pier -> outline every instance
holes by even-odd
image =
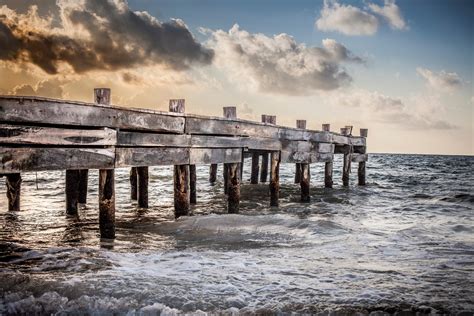
[[[359,135],[353,135],[353,126],[344,126],[338,131],[331,131],[331,124],[322,124],[322,131],[306,129],[306,120],[297,120],[294,127],[279,126],[275,115],[262,115],[260,123],[239,119],[235,106],[225,106],[221,117],[212,117],[185,113],[185,99],[169,100],[169,112],[115,106],[111,105],[111,90],[106,88],[94,89],[93,103],[76,102],[36,97],[0,96],[0,176],[6,177],[8,207],[10,211],[21,211],[21,172],[66,170],[65,183],[65,214],[77,216],[79,204],[91,203],[87,199],[88,175],[90,169],[99,169],[99,224],[101,238],[115,238],[115,189],[114,168],[130,168],[130,198],[137,201],[140,208],[148,208],[148,167],[160,165],[174,166],[174,208],[176,217],[189,215],[191,204],[199,203],[196,194],[200,189],[196,186],[196,165],[209,164],[209,182],[217,182],[217,164],[223,164],[224,189],[228,199],[228,213],[239,213],[240,189],[245,158],[251,158],[251,177],[249,185],[268,182],[270,195],[269,206],[279,206],[279,170],[281,162],[295,164],[295,184],[301,186],[301,202],[310,202],[310,166],[314,163],[325,163],[325,171],[320,182],[330,189],[333,185],[333,159],[335,154],[343,155],[342,185],[349,186],[351,163],[357,163],[358,185],[365,185],[367,153],[366,148],[367,129],[361,128]]]

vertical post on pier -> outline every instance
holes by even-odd
[[[365,185],[366,183],[366,162],[364,161],[360,161],[358,167],[358,184],[361,185]],[[360,130],[360,136],[366,138],[368,135],[368,129],[362,128]],[[364,153],[366,151],[365,147],[364,149]]]
[[[350,150],[351,150],[350,146],[345,146],[347,147],[343,157],[343,170],[342,174],[343,186],[349,186],[349,177],[351,166],[351,154]],[[348,127],[341,128],[341,134],[348,137],[351,131],[352,127],[346,126]]]
[[[100,234],[101,238],[111,239],[115,238],[115,192],[114,169],[99,169],[99,220]]]
[[[189,163],[184,165],[174,165],[174,199],[175,217],[177,218],[181,216],[189,215],[190,203],[190,180]],[[169,101],[169,112],[184,113],[185,111],[185,99],[173,99]]]
[[[131,167],[130,172],[129,178],[130,182],[131,192],[130,196],[131,200],[137,200],[138,198],[138,182],[137,167]]]
[[[13,174],[7,174],[6,177],[6,183],[7,191],[6,193],[8,201],[8,210],[11,211],[19,211],[20,209],[21,181],[22,183],[21,174],[19,173],[15,173]]]
[[[294,183],[300,183],[301,179],[301,168],[300,163],[296,163],[295,166],[295,174]],[[297,120],[296,123],[296,127],[300,129],[306,129],[306,120]]]
[[[278,206],[279,204],[279,194],[280,188],[279,177],[280,155],[280,151],[276,151],[271,153],[271,167],[270,190],[270,206]]]
[[[66,182],[65,186],[66,200],[66,213],[69,215],[77,215],[78,211],[79,186],[80,170],[66,170]]]
[[[89,170],[87,169],[81,169],[80,171],[79,169],[79,174],[78,193],[78,203],[82,204],[86,204],[87,202],[88,181],[88,174]]]
[[[228,185],[229,187],[228,180],[228,165],[227,163],[223,163],[223,178],[224,194],[227,195],[228,193]]]
[[[239,213],[240,195],[240,184],[238,163],[227,163],[228,183],[228,213]]]
[[[114,169],[99,169],[99,225],[101,238],[111,239],[115,238],[115,181],[114,176],[115,174]],[[102,104],[106,105],[110,104],[111,96],[111,90],[108,88],[96,88],[94,91],[94,102],[98,104]]]
[[[325,162],[325,175],[324,179],[325,187],[328,188],[332,188],[333,186],[333,162],[332,160],[330,161]],[[330,132],[330,124],[322,124],[322,131],[325,132]]]
[[[262,159],[262,161],[260,173],[260,182],[264,182],[263,183],[267,181],[268,174],[269,158],[269,154],[267,153],[263,153],[262,155],[261,153]],[[272,115],[262,115],[260,120],[264,123],[272,124],[275,125],[276,123],[276,116]]]
[[[148,197],[149,173],[148,171],[149,171],[147,166],[143,166],[141,167],[137,167],[136,169],[137,173],[138,187],[138,206],[141,208],[149,208]]]
[[[310,167],[309,163],[301,163],[301,179],[300,183],[301,191],[301,202],[309,202],[310,200]]]
[[[196,179],[197,181],[196,172],[196,166],[197,165],[193,164],[189,166],[190,178],[190,203],[192,204],[196,204],[197,200],[196,191]]]
[[[252,154],[251,163],[251,178],[250,183],[252,184],[256,184],[258,183],[259,167],[259,156],[260,156],[257,152],[253,152]]]
[[[209,181],[212,185],[213,184],[216,182],[217,178],[217,171],[218,165],[216,164],[211,164],[210,167],[209,177]]]

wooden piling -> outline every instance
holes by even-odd
[[[177,218],[181,216],[189,215],[190,205],[190,179],[189,164],[184,165],[174,165],[174,197],[175,217]],[[170,99],[169,102],[169,112],[184,113],[185,111],[185,99]]]
[[[175,217],[177,218],[181,216],[189,215],[190,203],[189,166],[190,165],[174,165],[174,199]]]
[[[261,168],[260,173],[260,182],[264,183],[267,181],[268,173],[269,159],[269,155],[268,153],[264,153],[260,156],[262,156]]]
[[[216,182],[217,178],[217,171],[218,165],[216,164],[211,164],[210,167],[209,177],[209,181],[212,185],[213,184]]]
[[[80,170],[66,170],[66,182],[65,186],[66,200],[66,213],[69,215],[78,215],[78,208],[79,188]]]
[[[364,161],[360,162],[359,161],[358,170],[358,184],[361,185],[366,185],[366,162]]]
[[[310,165],[307,163],[302,163],[301,166],[301,180],[300,184],[301,190],[301,202],[309,202],[310,200]]]
[[[228,164],[224,163],[223,164],[223,178],[224,194],[227,195],[228,193]]]
[[[79,175],[78,194],[78,203],[85,204],[87,203],[88,182],[88,174],[89,170],[87,169],[82,169],[80,170],[79,171]]]
[[[301,179],[301,168],[300,163],[296,163],[295,166],[295,174],[294,183],[300,183]],[[306,120],[296,120],[296,127],[302,129],[306,129]]]
[[[343,186],[349,186],[349,176],[351,164],[351,155],[349,152],[348,154],[344,154],[343,159],[343,173],[342,178],[343,182]]]
[[[324,181],[326,189],[327,188],[332,188],[333,186],[333,163],[332,161],[329,161],[325,162],[325,176]]]
[[[259,169],[259,156],[260,156],[257,152],[253,152],[252,154],[251,163],[251,178],[250,183],[252,184],[256,184],[258,183]]]
[[[279,193],[280,189],[279,176],[280,156],[280,152],[279,151],[277,152],[272,152],[271,155],[271,168],[270,191],[270,206],[278,206],[279,204]]]
[[[11,211],[20,211],[21,184],[22,180],[21,175],[20,173],[15,173],[11,174],[7,174],[6,177],[6,183],[7,191],[6,193],[8,201],[8,210]]]
[[[115,238],[115,198],[114,169],[99,169],[99,220],[100,234],[101,238],[111,239]]]
[[[239,176],[238,163],[229,163],[227,168],[228,172],[228,213],[239,213],[240,195],[240,181]]]
[[[191,164],[190,166],[189,164],[190,180],[190,203],[192,204],[196,204],[197,200],[196,193],[196,166],[195,164]]]
[[[322,131],[325,132],[329,132],[330,130],[330,124],[322,124]]]
[[[131,200],[137,200],[138,196],[138,182],[137,167],[132,167],[130,170],[129,180],[130,180],[131,195],[130,196]]]
[[[141,208],[149,208],[148,197],[149,174],[148,166],[143,166],[141,167],[137,167],[138,192],[138,206]]]

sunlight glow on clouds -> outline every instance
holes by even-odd
[[[447,72],[443,70],[437,73],[425,68],[419,67],[416,70],[419,75],[425,79],[427,85],[432,88],[448,92],[450,92],[461,87],[463,85],[463,81],[457,73],[453,72]]]
[[[250,88],[264,92],[292,95],[308,95],[317,90],[332,90],[348,84],[352,79],[341,64],[346,62],[359,63],[364,62],[361,58],[353,54],[343,45],[331,39],[322,40],[322,47],[308,47],[304,44],[296,42],[293,37],[283,33],[270,37],[263,34],[252,34],[242,29],[236,24],[227,32],[219,30],[212,33],[212,39],[209,43],[216,53],[216,63],[218,67],[225,69],[232,79],[241,83]]]
[[[398,6],[396,5],[395,0],[385,0],[384,6],[380,6],[376,4],[371,3],[367,6],[369,6],[370,10],[386,19],[392,29],[396,29],[401,30],[408,29],[405,21]]]

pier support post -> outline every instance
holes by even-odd
[[[250,183],[252,184],[256,184],[258,183],[259,169],[259,154],[255,152],[252,153],[251,164],[251,178]]]
[[[364,161],[360,162],[359,161],[358,170],[358,184],[361,185],[366,185],[366,162]],[[361,128],[360,131],[360,136],[366,138],[368,135],[368,129],[364,128]],[[364,152],[366,151],[364,148]]]
[[[343,159],[343,173],[342,178],[343,182],[343,186],[349,186],[349,177],[351,161],[351,155],[349,154],[344,154]]]
[[[279,151],[277,152],[272,152],[271,155],[271,168],[270,191],[270,206],[278,206],[279,204],[279,193],[280,189],[279,176],[280,156],[280,152]]]
[[[260,182],[265,183],[267,180],[268,173],[269,159],[269,154],[267,153],[263,153],[261,156],[262,158],[260,174]]]
[[[296,163],[295,166],[295,174],[294,183],[300,183],[301,179],[301,168],[300,163]],[[302,129],[306,129],[306,120],[296,120],[296,127]]]
[[[239,170],[238,163],[229,163],[227,167],[228,175],[228,213],[239,213],[240,195],[240,187]]]
[[[185,165],[174,165],[174,199],[175,217],[177,218],[181,216],[189,215],[190,205],[190,179],[189,164]],[[185,113],[185,99],[169,99],[169,111],[177,113]]]
[[[228,193],[228,165],[227,163],[223,163],[223,178],[224,194],[227,195]]]
[[[132,167],[130,170],[130,177],[129,175],[131,192],[130,196],[131,200],[137,200],[138,196],[138,182],[137,167]]]
[[[332,188],[333,186],[333,161],[328,161],[326,162],[325,163],[325,176],[324,181],[326,189],[327,188]]]
[[[21,174],[19,173],[15,173],[13,174],[7,174],[6,177],[6,183],[7,191],[6,193],[8,201],[8,211],[20,211],[20,207],[21,185],[21,181],[22,183]]]
[[[301,190],[301,202],[309,202],[310,200],[310,165],[307,163],[301,163],[301,180],[300,184]]]
[[[99,169],[99,220],[100,234],[101,238],[111,239],[115,238],[115,192],[114,169]]]
[[[143,167],[138,167],[136,168],[138,181],[138,206],[141,208],[149,208],[148,197],[149,173],[148,166],[141,166]]]
[[[78,208],[79,188],[80,170],[66,170],[66,182],[65,186],[66,200],[66,213],[69,215],[78,215]]]
[[[359,162],[358,169],[358,185],[366,185],[366,163],[364,160],[363,162]]]
[[[81,169],[79,171],[78,198],[78,203],[85,204],[87,203],[88,182],[88,174],[89,170],[87,169]]]
[[[217,171],[218,165],[216,164],[211,164],[210,166],[209,177],[209,181],[212,185],[213,184],[216,182],[217,178]]]
[[[196,204],[197,200],[196,195],[196,166],[195,164],[191,164],[190,166],[189,164],[190,178],[190,203],[192,204]]]
[[[174,199],[175,217],[177,218],[181,216],[189,215],[190,203],[190,197],[189,174],[189,165],[174,165]]]
[[[325,187],[328,188],[332,188],[333,186],[333,161],[328,161],[326,162],[325,163],[325,175],[324,179]],[[330,132],[330,124],[322,124],[322,131],[325,132]]]

